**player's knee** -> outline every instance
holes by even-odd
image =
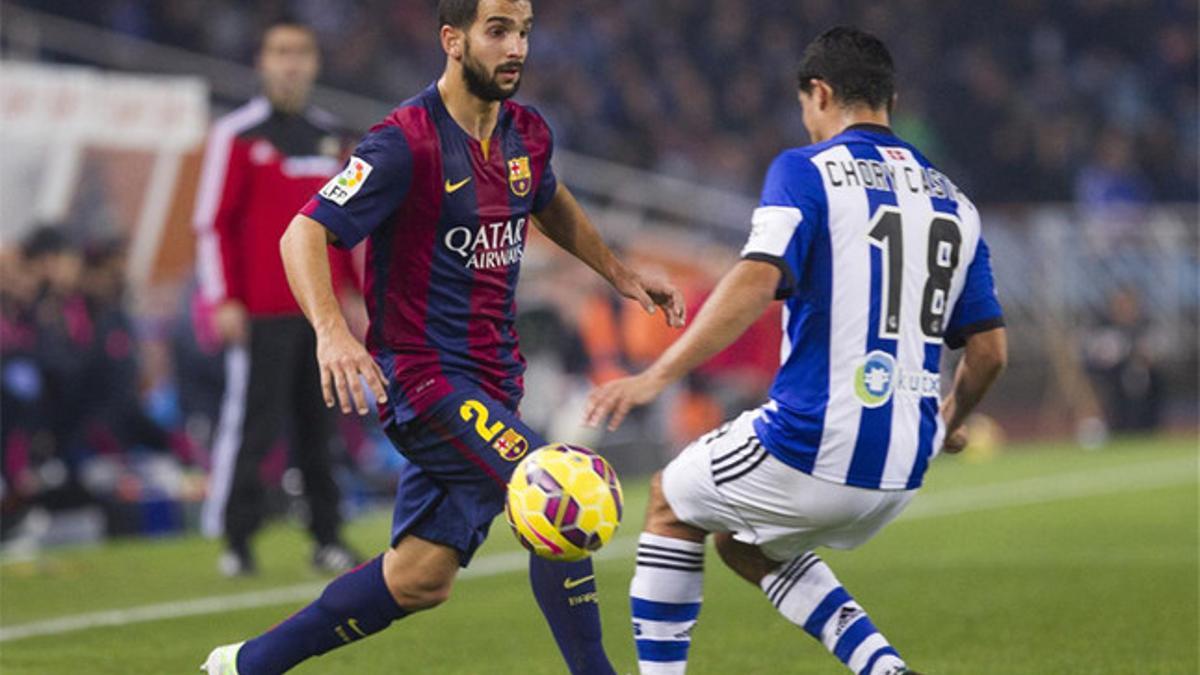
[[[722,561],[733,570],[737,571],[742,561],[738,554],[737,543],[729,533],[722,533],[714,536],[714,547]]]
[[[450,598],[452,583],[432,578],[424,578],[413,576],[392,581],[388,583],[389,590],[399,606],[409,611],[417,611],[430,609],[444,603]]]
[[[764,576],[780,564],[766,557],[757,547],[738,541],[729,533],[721,533],[714,536],[714,545],[722,561],[732,570],[752,584],[758,585]]]
[[[421,565],[408,565],[398,556],[384,556],[384,579],[386,586],[398,605],[408,611],[418,611],[433,608],[449,600],[453,583],[453,574],[442,574]]]

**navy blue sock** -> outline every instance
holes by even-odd
[[[614,671],[603,649],[598,602],[591,558],[572,563],[554,562],[531,555],[529,568],[531,585],[536,599],[552,631],[561,652],[572,675],[613,675]]]
[[[274,675],[285,672],[307,658],[319,655],[382,630],[394,621],[406,616],[407,612],[398,606],[384,583],[381,555],[331,581],[317,600],[262,635],[246,642],[239,651],[237,665],[242,675]]]

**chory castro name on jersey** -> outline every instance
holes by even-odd
[[[491,269],[508,266],[518,262],[522,259],[527,218],[520,218],[490,223],[482,223],[473,229],[467,226],[456,226],[447,231],[444,237],[444,246],[463,257],[466,269]]]

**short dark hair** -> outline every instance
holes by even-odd
[[[448,25],[460,29],[467,29],[474,23],[478,10],[478,0],[439,0],[438,7],[438,16],[439,26]]]
[[[798,88],[807,93],[812,90],[812,79],[820,79],[830,86],[836,98],[844,105],[865,104],[873,110],[891,106],[894,95],[894,65],[889,51],[880,39],[869,33],[853,27],[838,26],[825,31],[807,46],[802,56],[798,71]]]

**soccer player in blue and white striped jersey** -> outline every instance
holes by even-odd
[[[783,151],[770,167],[741,261],[724,277],[687,332],[642,374],[609,383],[592,393],[586,421],[616,429],[631,407],[644,403],[737,338],[776,299],[785,299],[780,367],[767,402],[693,442],[653,480],[646,525],[639,543],[631,600],[639,663],[643,675],[684,673],[691,633],[700,609],[705,536],[713,532],[721,559],[758,587],[787,619],[806,630],[855,673],[871,675],[907,673],[907,665],[814,550],[818,547],[853,548],[865,542],[901,512],[915,494],[931,459],[941,450],[958,451],[966,444],[962,424],[1006,363],[1006,335],[978,214],[972,202],[914,146],[895,136],[888,126],[894,95],[892,58],[880,40],[857,29],[840,27],[825,32],[806,48],[798,75],[803,121],[815,145]],[[939,368],[943,347],[966,347],[949,395],[941,402]]]

